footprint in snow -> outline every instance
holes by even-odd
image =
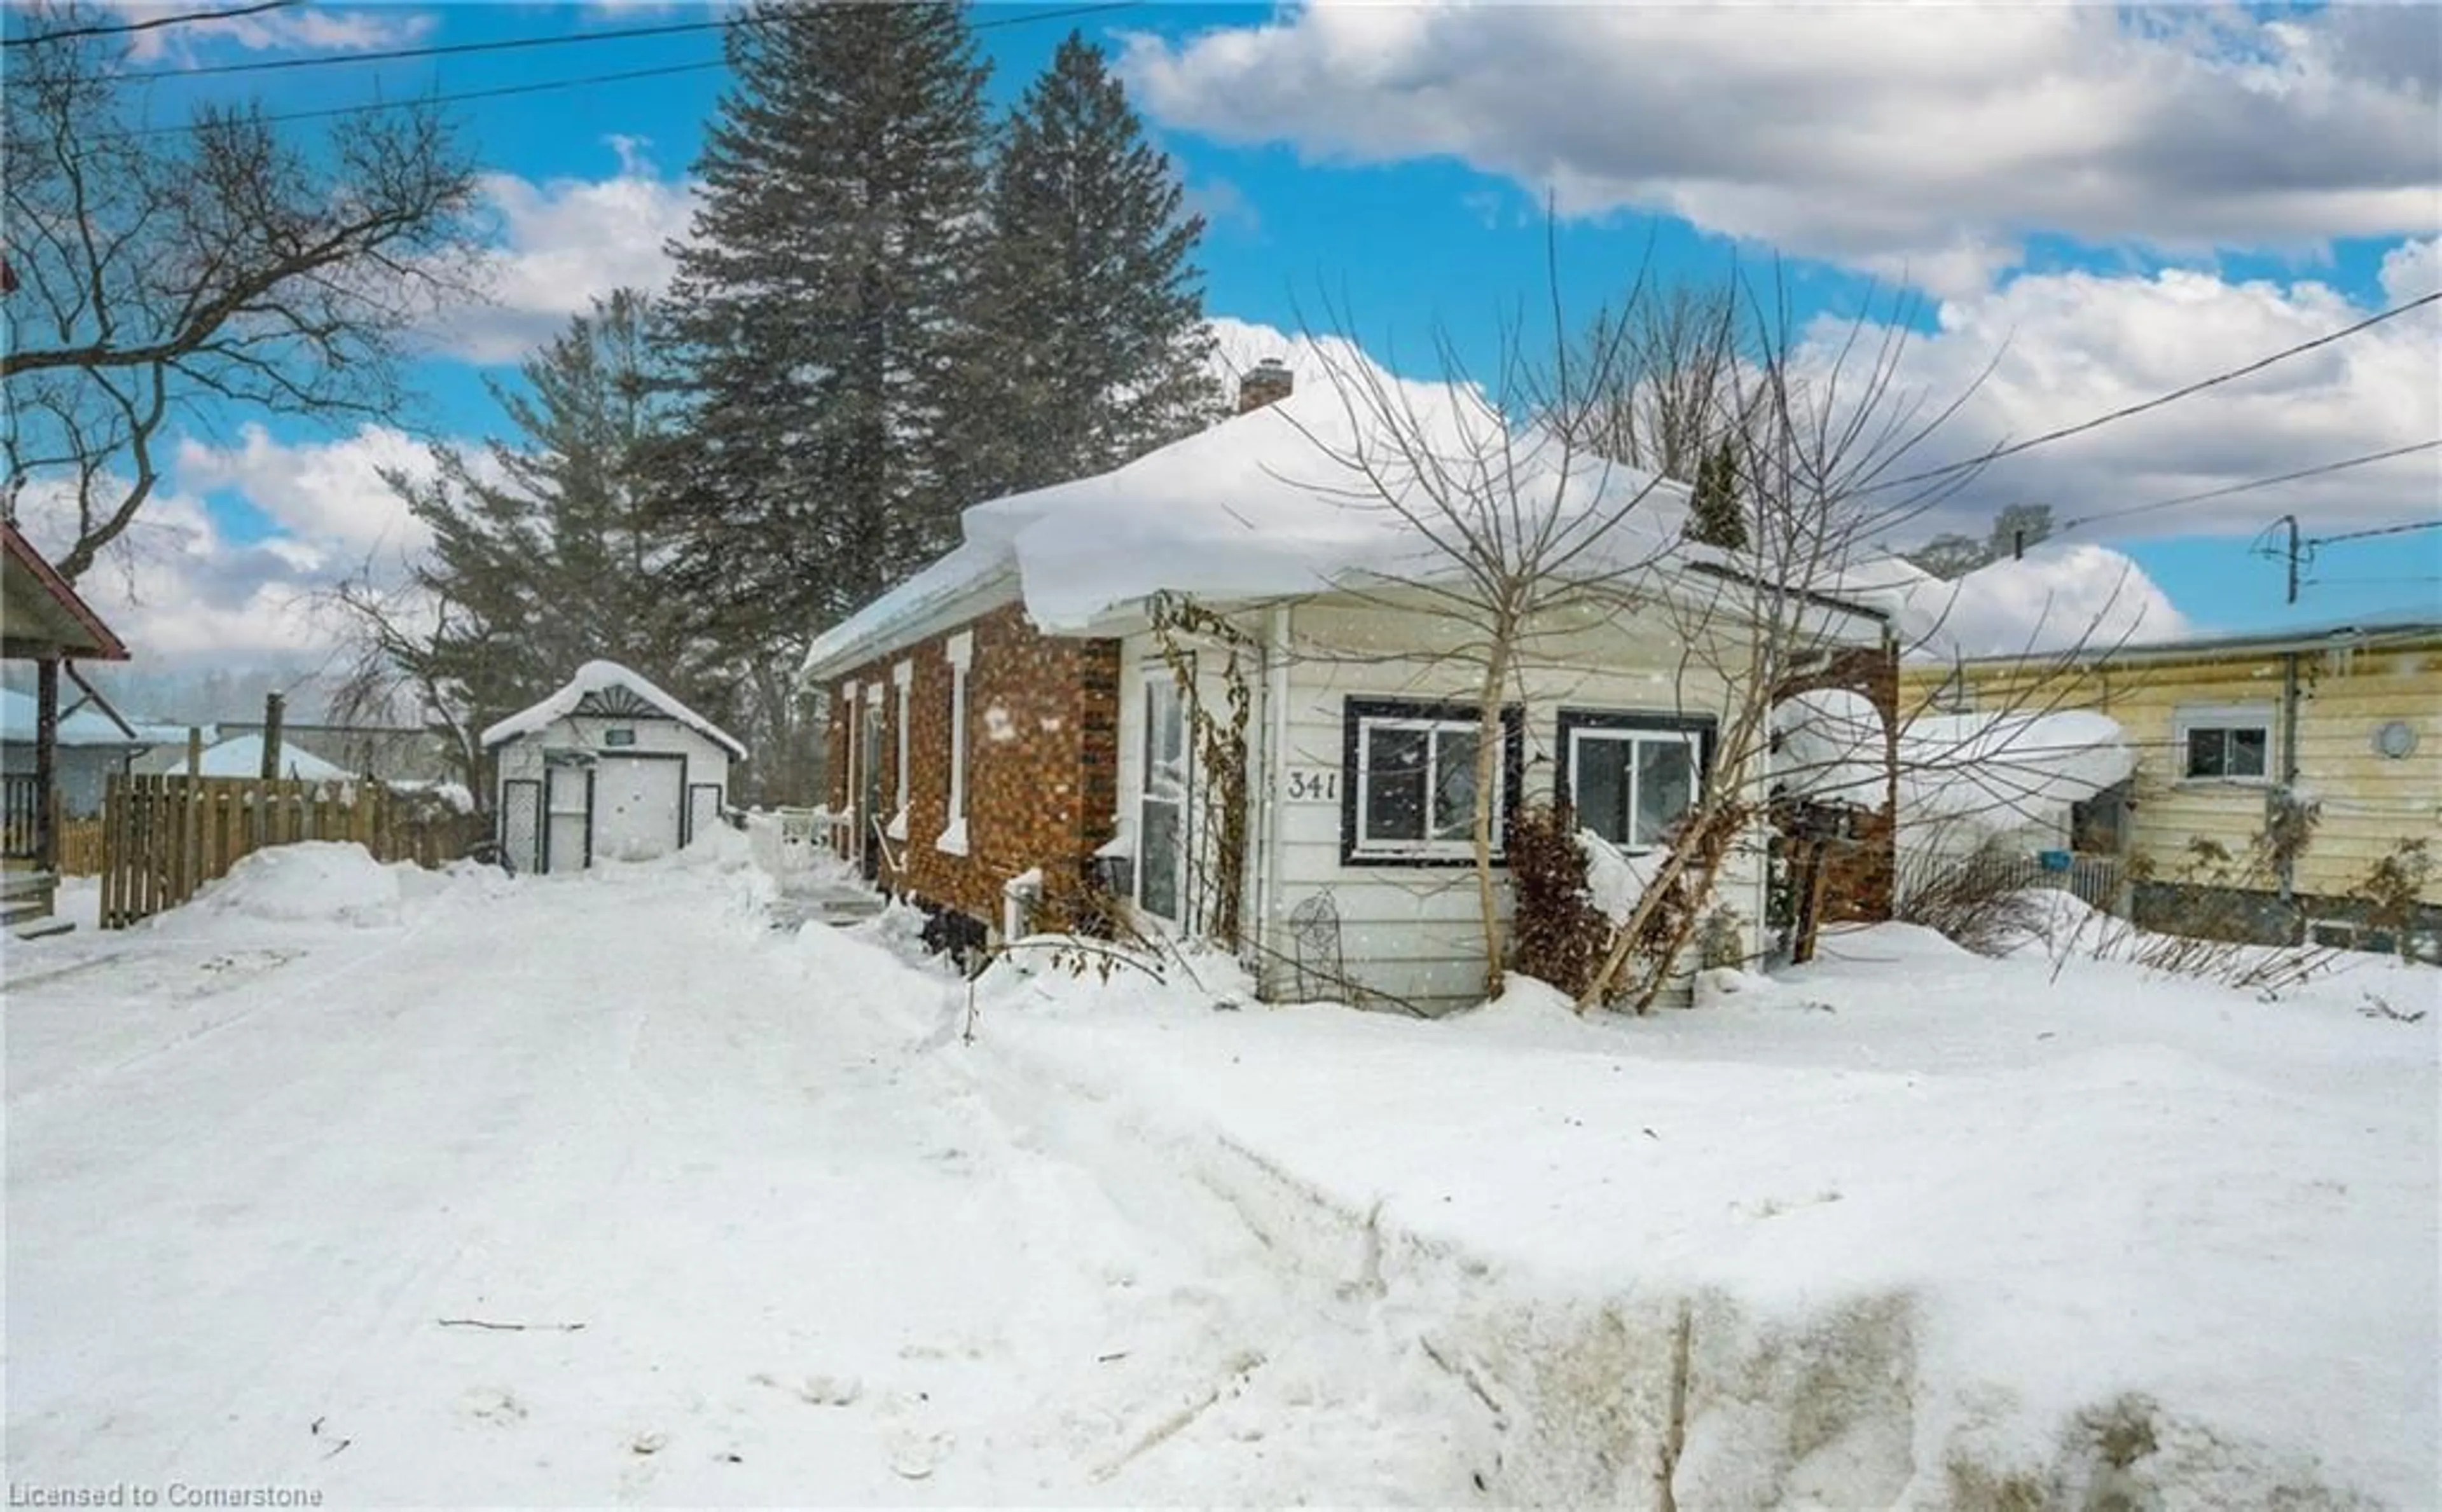
[[[527,1409],[508,1391],[497,1388],[477,1388],[467,1392],[461,1399],[462,1410],[471,1416],[502,1427],[512,1426],[527,1418]]]
[[[817,1375],[785,1380],[767,1374],[758,1374],[750,1378],[753,1383],[787,1393],[811,1405],[832,1407],[845,1407],[854,1404],[862,1394],[862,1381],[854,1375],[836,1376]]]

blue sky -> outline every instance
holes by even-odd
[[[1504,316],[1544,299],[1546,194],[1558,196],[1560,292],[1577,315],[1617,291],[1649,249],[1659,278],[1778,267],[1798,320],[1889,317],[1895,294],[1916,301],[1908,382],[1950,392],[2005,355],[1965,422],[1928,461],[2073,422],[2324,333],[2432,285],[2442,182],[2433,137],[2435,12],[2367,7],[2129,23],[2090,9],[1833,12],[1493,5],[1450,13],[1422,7],[1139,6],[1097,16],[1040,19],[1044,6],[978,6],[997,100],[1011,99],[1073,26],[1106,43],[1211,226],[1202,254],[1212,314],[1286,332],[1341,301],[1366,350],[1405,373],[1428,376],[1436,325],[1477,365],[1489,363]],[[716,70],[457,106],[491,182],[508,275],[501,310],[473,319],[419,369],[428,403],[395,420],[418,436],[476,437],[496,424],[482,383],[590,290],[658,275],[663,236],[683,226],[685,177],[724,78]],[[1972,510],[2033,498],[2071,519],[2442,436],[2433,321],[2407,319],[2307,363],[1996,466]],[[2326,548],[2298,608],[2282,604],[2280,567],[2251,551],[2256,532],[2293,509],[2316,535],[2435,516],[2435,452],[2402,462],[2070,534],[2132,557],[2194,628],[2251,628],[2442,600],[2442,530]],[[195,436],[181,483],[232,549],[322,534],[360,548],[384,507],[377,490],[340,505],[346,466],[406,454],[403,437],[329,436],[292,426]],[[157,84],[152,108],[171,119],[191,94],[257,94],[273,111],[321,109],[435,88],[451,93],[718,58],[718,35],[698,33],[414,62],[354,64]],[[324,9],[331,31],[191,28],[142,67],[337,54],[356,46],[608,31],[715,18],[702,7],[474,5]],[[2192,65],[2166,90],[2164,62]]]

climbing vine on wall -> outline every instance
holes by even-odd
[[[1248,817],[1247,739],[1252,701],[1244,665],[1254,648],[1254,641],[1226,618],[1182,595],[1164,592],[1153,598],[1150,618],[1157,647],[1179,689],[1195,756],[1209,793],[1202,823],[1194,826],[1198,885],[1194,927],[1233,948],[1240,944],[1242,899]],[[1194,651],[1181,645],[1181,636],[1217,641],[1227,654],[1219,670],[1225,689],[1226,719],[1208,708],[1198,695]]]

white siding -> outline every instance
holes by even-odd
[[[1278,853],[1257,854],[1248,865],[1249,920],[1267,997],[1295,996],[1297,945],[1286,927],[1290,912],[1308,898],[1328,891],[1339,918],[1341,972],[1363,993],[1439,1012],[1479,1000],[1484,972],[1480,915],[1470,865],[1393,865],[1342,864],[1343,806],[1354,773],[1343,770],[1345,701],[1354,697],[1472,703],[1476,672],[1463,661],[1435,651],[1454,639],[1449,626],[1421,614],[1314,600],[1290,610],[1285,751],[1271,772],[1260,769],[1270,712],[1264,705],[1265,681],[1250,658],[1250,845],[1262,850],[1276,808]],[[1723,678],[1691,662],[1667,621],[1649,615],[1548,632],[1518,680],[1524,691],[1524,798],[1548,799],[1554,780],[1558,717],[1561,709],[1722,718],[1729,700]],[[1153,637],[1139,634],[1124,642],[1121,729],[1121,821],[1129,833],[1141,779],[1141,677],[1163,672]],[[1764,885],[1761,832],[1733,861],[1720,896],[1747,920],[1750,954],[1759,954]],[[1285,795],[1290,772],[1338,774],[1338,799],[1290,802]],[[1226,687],[1210,650],[1198,661],[1199,696],[1211,709],[1225,709]],[[1276,865],[1269,918],[1262,908],[1264,879]],[[1720,664],[1718,650],[1694,660]]]

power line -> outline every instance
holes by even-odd
[[[2342,459],[2276,476],[2256,479],[2118,509],[2104,511],[2068,520],[2054,530],[2055,535],[2105,521],[2114,520],[2330,474],[2441,447],[2442,437],[2387,450]]]
[[[216,10],[188,12],[120,25],[82,27],[38,34],[0,39],[0,47],[13,49],[44,44],[79,39],[130,35],[163,27],[216,20],[235,19],[296,6],[299,0],[262,0],[256,4]]]
[[[2442,301],[2441,290],[2382,311],[2358,322],[2233,369],[2228,370],[2164,394],[1964,460],[1873,484],[1869,491],[1879,491],[1934,480],[1985,465],[2135,416],[2253,373],[2286,360],[2352,337],[2375,326]]]
[[[558,46],[570,46],[726,29],[743,23],[738,17],[718,20],[668,23],[603,30],[550,34],[368,51],[165,68],[94,76],[93,82],[137,82],[173,78],[196,78],[465,55]]]
[[[2392,536],[2433,529],[2442,528],[2442,519],[2372,528],[2314,537],[2306,543],[2308,548],[2343,541]]]
[[[494,99],[673,76],[727,67],[726,59],[713,59],[689,63],[474,90],[421,95],[410,98],[315,110],[276,113],[248,118],[263,124],[332,118],[410,107]],[[145,137],[197,131],[204,123],[187,122],[110,134],[118,138]]]
[[[725,57],[687,63],[470,90],[425,94],[407,99],[304,111],[281,112],[251,118],[265,124],[332,118],[393,109],[496,99],[667,77],[728,67]],[[1149,0],[1104,0],[1101,2],[972,22],[969,29],[977,31],[1138,9]],[[154,137],[199,130],[202,123],[190,122],[104,135],[119,139]],[[727,21],[696,26],[735,25]]]

